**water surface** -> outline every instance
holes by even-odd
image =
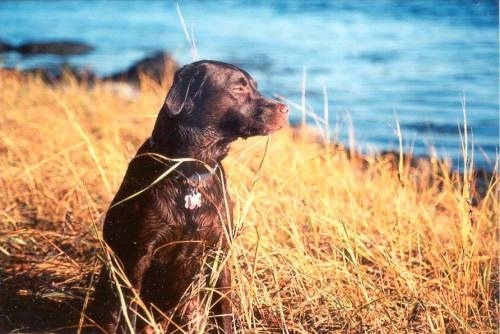
[[[333,139],[348,143],[348,127],[351,122],[354,128],[356,146],[363,151],[397,149],[397,138],[394,131],[396,120],[401,124],[406,149],[425,155],[434,151],[442,157],[451,158],[457,168],[461,167],[459,128],[463,126],[463,111],[465,107],[474,146],[476,164],[483,168],[492,169],[499,148],[498,1],[410,1],[390,0],[368,1],[179,1],[188,28],[194,36],[200,58],[215,59],[234,63],[246,69],[257,79],[262,90],[270,96],[278,94],[300,105],[302,80],[306,73],[306,102],[309,109],[319,115],[323,115],[326,90],[330,129]],[[80,66],[90,68],[103,75],[124,69],[133,62],[157,50],[168,50],[182,64],[192,61],[193,57],[172,1],[64,1],[0,1],[0,39],[15,44],[28,41],[63,39],[77,39],[97,47],[92,54],[65,58],[50,56],[24,57],[14,53],[2,55],[4,66],[26,68],[49,65],[65,61]],[[300,122],[301,116],[298,109],[293,109],[292,122]]]

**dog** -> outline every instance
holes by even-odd
[[[102,331],[109,333],[127,333],[133,325],[137,332],[152,332],[151,328],[135,314],[132,300],[134,291],[155,315],[166,333],[178,330],[192,331],[193,321],[199,310],[200,297],[189,296],[189,289],[197,279],[207,286],[212,279],[215,287],[203,291],[214,291],[209,314],[210,332],[233,334],[233,321],[230,294],[230,273],[226,265],[216,272],[214,260],[226,251],[230,240],[232,215],[226,190],[226,178],[221,162],[227,155],[231,143],[237,139],[270,134],[282,128],[287,121],[288,108],[285,104],[263,97],[259,92],[255,80],[245,71],[233,65],[217,61],[202,60],[186,65],[175,73],[173,83],[159,112],[150,138],[145,141],[129,164],[122,183],[105,216],[102,236],[123,270],[133,290],[126,289],[122,299],[117,292],[116,277],[108,265],[103,265],[90,308],[91,317]],[[120,307],[124,300],[129,309]]]

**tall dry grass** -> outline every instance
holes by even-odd
[[[490,333],[498,330],[498,247],[499,195],[498,178],[494,175],[481,195],[474,194],[474,174],[472,170],[464,176],[454,175],[444,163],[432,160],[416,164],[393,162],[394,156],[371,157],[351,156],[341,147],[322,143],[304,132],[286,128],[268,139],[259,138],[235,143],[230,155],[224,162],[228,175],[228,188],[235,206],[236,237],[232,245],[229,262],[233,275],[235,321],[238,333],[455,333]],[[48,87],[36,78],[27,78],[5,71],[0,73],[0,259],[0,332],[58,329],[64,332],[76,332],[85,321],[84,314],[100,264],[96,254],[101,252],[99,237],[102,217],[122,179],[126,166],[136,149],[149,134],[167,88],[157,86],[145,79],[137,99],[124,98],[102,83],[88,90],[69,78],[62,86]]]

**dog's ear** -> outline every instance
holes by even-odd
[[[206,75],[206,71],[202,64],[197,64],[195,63],[184,66],[175,73],[173,83],[168,93],[164,103],[164,109],[170,117],[177,115],[183,111],[190,111],[194,105],[196,97],[201,95],[205,81]]]

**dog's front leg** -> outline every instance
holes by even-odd
[[[108,334],[121,333],[129,333],[134,331],[129,327],[136,328],[137,303],[136,299],[139,295],[142,287],[142,279],[144,274],[149,267],[151,262],[151,254],[147,254],[137,257],[137,261],[129,261],[133,263],[124,269],[126,275],[133,290],[131,291],[120,283],[121,279],[119,279],[120,273],[111,274],[110,270],[118,270],[115,268],[108,268],[105,264],[102,268],[99,280],[95,290],[93,303],[89,308],[89,314],[103,332]],[[124,314],[126,311],[130,324],[127,324]],[[125,306],[121,301],[125,301]],[[127,311],[131,308],[132,312]]]
[[[233,319],[231,297],[231,273],[227,265],[225,265],[217,281],[216,285],[216,289],[218,293],[217,300],[213,308],[217,326],[219,330],[216,330],[216,333],[221,333],[221,329],[225,334],[233,334]]]
[[[126,333],[130,332],[130,326],[131,325],[133,329],[136,329],[138,303],[140,303],[140,295],[142,287],[144,275],[150,266],[152,257],[152,252],[149,250],[144,253],[136,257],[129,266],[125,268],[125,272],[131,286],[132,290],[127,289],[121,291],[127,291],[124,293],[126,305],[122,305],[122,312],[127,312],[129,317],[130,325],[127,325],[123,316],[121,317],[118,332],[122,333]],[[129,308],[132,312],[128,312]]]
[[[106,265],[103,265],[98,283],[95,288],[94,296],[94,300],[89,307],[88,315],[98,326],[99,330],[103,333],[115,333],[117,328],[119,317],[119,311],[120,311],[118,298],[112,282],[113,282],[108,269]]]

